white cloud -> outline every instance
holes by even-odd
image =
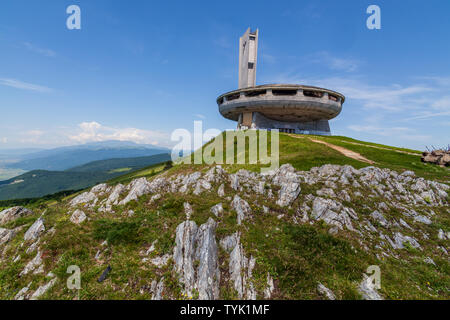
[[[6,144],[8,141],[9,140],[5,137],[2,137],[0,140],[1,142]]]
[[[207,118],[202,114],[194,114],[194,116],[199,118],[203,119]]]
[[[301,78],[295,75],[279,75],[276,80],[277,82],[288,83],[298,83],[326,88],[340,92],[345,96],[347,101],[354,100],[363,107],[367,109],[374,109],[378,111],[382,110],[392,112],[397,112],[407,110],[411,111],[418,110],[422,108],[428,108],[429,104],[433,102],[432,97],[425,96],[425,94],[437,91],[437,89],[432,86],[421,84],[417,84],[406,86],[402,86],[397,84],[383,85],[373,85],[358,77],[347,78],[337,77],[318,79],[307,79]]]
[[[164,132],[133,128],[115,128],[101,125],[100,123],[93,121],[91,122],[84,122],[79,124],[79,128],[76,133],[68,136],[71,141],[79,143],[94,142],[111,140],[128,141],[132,141],[138,143],[150,144],[162,146],[167,146],[171,145],[169,134]]]
[[[0,85],[7,86],[19,89],[27,90],[32,91],[44,93],[53,91],[52,89],[47,87],[29,83],[14,79],[6,78],[0,78]]]
[[[34,45],[28,42],[24,42],[23,44],[25,47],[26,48],[31,51],[48,57],[52,57],[56,56],[56,54],[53,50],[41,48]]]
[[[344,58],[336,57],[325,51],[323,51],[316,54],[311,58],[311,62],[323,64],[327,65],[330,69],[335,70],[348,72],[352,72],[356,71],[361,63],[360,61],[352,58]]]

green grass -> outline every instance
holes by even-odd
[[[122,173],[127,172],[133,169],[129,167],[125,168],[119,168],[108,171],[108,173]]]

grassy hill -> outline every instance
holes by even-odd
[[[450,200],[448,192],[441,193],[438,201],[426,196],[421,203],[417,197],[432,189],[432,183],[419,192],[421,180],[416,177],[449,183],[449,169],[421,163],[419,151],[373,144],[341,137],[301,136],[280,134],[280,162],[293,164],[299,176],[318,178],[312,183],[301,182],[300,195],[288,206],[280,206],[277,202],[282,186],[257,174],[262,165],[222,165],[228,173],[214,175],[209,188],[201,187],[213,165],[180,164],[168,169],[160,164],[118,176],[108,181],[109,189],[104,193],[97,193],[98,201],[83,201],[73,206],[68,203],[88,190],[69,195],[61,194],[26,204],[36,214],[9,222],[1,227],[10,230],[17,230],[15,237],[9,241],[0,262],[0,298],[13,299],[18,292],[30,283],[29,294],[53,280],[47,274],[51,271],[58,280],[40,299],[73,299],[78,293],[65,288],[68,265],[78,265],[82,271],[82,288],[79,293],[81,299],[149,299],[156,296],[157,287],[163,288],[160,293],[164,299],[197,299],[200,293],[195,290],[186,295],[183,284],[177,279],[188,267],[175,272],[174,250],[183,237],[178,234],[184,222],[195,223],[202,231],[211,219],[217,224],[208,243],[217,242],[217,264],[220,274],[220,299],[238,299],[238,293],[231,279],[231,264],[237,256],[247,259],[239,273],[241,277],[247,276],[245,288],[254,287],[257,299],[264,299],[269,277],[273,279],[274,288],[270,299],[325,299],[317,289],[319,282],[333,291],[337,299],[358,299],[362,297],[358,287],[368,266],[375,265],[381,268],[381,288],[378,292],[386,299],[449,299],[450,266],[445,248],[449,247],[450,222],[448,204]],[[27,250],[33,242],[23,240],[24,233],[42,213],[46,230],[36,245],[42,254],[44,272],[17,277],[39,252]],[[348,218],[355,230],[345,228],[336,231],[332,226],[342,218],[322,220],[313,215],[317,198],[331,207],[337,203],[342,207],[337,212],[354,212],[354,217]],[[146,188],[130,185],[117,199],[124,200],[129,194],[137,196],[124,204],[112,205],[111,211],[102,210],[114,188],[146,176],[151,185]],[[381,171],[365,169],[351,175],[350,184],[341,183],[341,169],[322,168],[323,176],[311,168],[328,164],[350,165],[358,169],[370,166],[394,170],[381,179]],[[324,142],[356,152],[375,163],[370,164],[349,157],[331,147],[312,140]],[[240,245],[234,247],[240,253],[232,255],[222,244],[231,235],[239,235]],[[237,195],[247,203],[249,211],[238,224],[239,215],[233,202]],[[68,220],[75,209],[83,210],[88,219],[78,225]],[[181,191],[194,172],[202,175],[196,183]],[[400,234],[417,240],[421,247],[397,239]],[[96,281],[108,265],[112,270],[103,283]],[[249,173],[240,171],[240,185],[233,187],[232,182],[239,169],[248,169]],[[195,279],[202,261],[195,258],[192,264]],[[210,209],[222,203],[223,212],[215,214]],[[389,224],[375,218],[373,211],[380,212]],[[247,270],[251,260],[255,263],[250,276]],[[404,247],[392,248],[392,238]],[[406,192],[400,193],[395,185],[398,181]],[[192,210],[188,221],[185,215],[190,206]],[[413,170],[417,176],[400,173]],[[0,202],[0,208],[15,204]],[[158,190],[158,181],[165,181]],[[219,195],[222,184],[224,195]],[[344,190],[349,198],[341,194]]]
[[[159,154],[145,157],[112,159],[95,161],[63,171],[34,170],[4,181],[0,181],[0,200],[30,198],[34,198],[67,190],[79,190],[98,183],[109,180],[127,173],[155,164],[170,160],[170,155],[166,154]]]
[[[280,133],[280,144],[279,148],[280,156],[280,164],[290,163],[298,170],[308,170],[314,167],[326,164],[351,165],[356,168],[361,168],[371,165],[382,168],[387,168],[400,171],[410,170],[415,172],[420,177],[450,184],[450,169],[441,167],[432,164],[420,162],[421,151],[407,149],[361,141],[347,137],[335,136],[326,136],[300,135]],[[335,150],[325,145],[311,141],[317,140],[326,142],[358,153],[375,163],[370,164],[350,158]],[[254,171],[258,171],[262,165],[258,163],[254,165],[245,164],[245,165],[234,164],[229,166],[230,170],[236,171],[242,168]],[[268,148],[270,152],[270,135],[268,135],[269,141]],[[248,148],[245,150],[248,163]],[[210,142],[202,148],[202,153],[205,147],[213,142]]]

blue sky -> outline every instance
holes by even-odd
[[[237,88],[238,40],[248,27],[260,29],[257,84],[280,82],[316,85],[342,92],[347,98],[341,114],[331,122],[332,133],[385,144],[423,149],[428,145],[443,146],[449,144],[450,122],[450,1],[365,1],[361,0],[333,1],[129,1],[2,0],[0,4],[0,148],[48,147],[111,139],[129,140],[166,146],[170,144],[170,133],[177,128],[193,129],[193,120],[202,120],[204,128],[230,129],[236,124],[220,116],[215,100],[219,94]],[[81,30],[67,30],[66,25],[66,9],[71,3],[81,7]],[[381,7],[381,30],[369,30],[366,26],[366,9],[371,3]]]

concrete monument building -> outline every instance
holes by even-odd
[[[259,30],[252,32],[249,28],[239,40],[239,89],[220,95],[217,99],[219,111],[225,118],[236,121],[238,129],[278,129],[282,132],[325,135],[331,134],[328,120],[335,118],[341,112],[345,97],[337,92],[322,88],[296,84],[278,84],[256,85],[256,74]]]

